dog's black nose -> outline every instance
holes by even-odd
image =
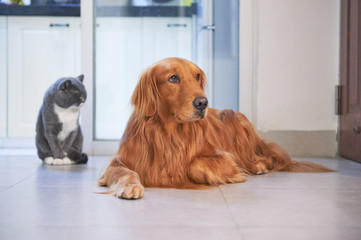
[[[199,110],[203,110],[207,107],[208,103],[208,102],[207,98],[203,97],[198,97],[194,99],[193,104],[194,107]]]

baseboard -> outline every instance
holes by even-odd
[[[0,148],[12,148],[16,149],[17,148],[21,149],[26,148],[35,148],[35,137],[22,137],[24,138],[18,137],[19,138],[11,137],[7,138],[3,137],[5,138],[0,138]]]
[[[267,140],[274,142],[278,144],[284,149],[292,156],[297,157],[335,157],[337,153],[336,131],[328,130],[330,131],[275,131],[263,132],[259,134]]]

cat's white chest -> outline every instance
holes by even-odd
[[[80,108],[78,107],[62,108],[55,104],[54,106],[54,110],[58,117],[60,122],[62,125],[62,129],[57,136],[60,141],[62,141],[73,131],[77,129],[78,125],[78,121],[80,110]]]

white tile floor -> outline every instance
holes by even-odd
[[[64,166],[45,166],[34,156],[22,156],[6,155],[0,157],[0,239],[68,239],[101,239],[105,240],[116,239],[227,239],[318,239],[361,239],[361,164],[343,159],[295,159],[313,161],[338,170],[334,173],[307,174],[293,173],[276,173],[250,177],[248,182],[223,186],[206,190],[146,189],[144,200],[121,200],[109,195],[95,194],[105,189],[96,186],[96,181],[106,165],[109,157],[90,157],[88,165]]]

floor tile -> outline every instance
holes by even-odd
[[[117,240],[122,239],[142,240],[147,239],[160,239],[183,240],[217,240],[221,239],[234,240],[243,240],[236,228],[231,226],[209,227],[201,227],[197,226],[187,227],[182,226],[178,227],[166,227],[158,226],[154,227],[144,226],[131,227],[113,226],[94,226],[70,227],[58,227],[38,226],[34,227],[20,226],[9,228],[0,226],[0,239],[23,240],[25,235],[27,240],[33,240],[45,239],[60,240],[73,240],[85,239],[89,240],[96,239]]]
[[[227,202],[230,211],[237,225],[241,227],[256,227],[254,226],[265,227],[290,226],[297,227],[361,227],[361,203],[356,199],[361,199],[361,191],[357,191],[350,189],[291,189],[244,188],[240,185],[229,185],[220,187]]]
[[[13,186],[27,178],[34,175],[37,171],[37,167],[39,163],[38,161],[34,161],[34,157],[24,156],[10,156],[12,157],[4,156],[0,156],[0,192],[6,188]]]
[[[54,165],[45,165],[35,156],[30,157],[20,157],[15,160],[13,156],[8,162],[3,169],[0,169],[4,174],[0,176],[1,184],[8,183],[6,186],[13,185],[13,187],[36,188],[54,188],[59,187],[63,188],[70,187],[92,187],[97,185],[97,179],[99,178],[106,167],[109,157],[89,157],[89,161],[87,164],[75,165],[62,165],[58,166]],[[24,162],[25,164],[21,166],[20,162]]]
[[[92,187],[97,184],[97,179],[101,176],[101,171],[97,168],[91,166],[85,165],[75,165],[55,166],[41,165],[38,166],[36,174],[29,178],[14,186],[18,188],[20,187],[51,188],[55,188],[59,187],[63,188],[70,187]]]
[[[249,177],[249,181],[245,183],[225,185],[204,190],[186,190],[146,188],[144,200],[125,200],[116,198],[110,195],[96,193],[106,191],[106,188],[96,186],[96,182],[106,167],[110,157],[90,157],[87,165],[57,166],[46,166],[35,156],[0,156],[0,239],[104,239],[222,239],[361,239],[361,164],[344,159],[294,158],[299,161],[312,161],[337,170],[333,173],[275,173]]]
[[[340,172],[336,173],[331,172],[329,173],[292,173],[276,172],[263,175],[250,176],[247,182],[243,183],[242,186],[244,188],[270,188],[274,189],[289,188],[319,189],[341,188],[344,189],[355,189],[361,190],[361,176],[359,177],[349,176],[345,175]]]
[[[167,189],[146,189],[145,198],[140,200],[126,200],[118,199],[110,195],[99,194],[93,193],[101,189],[95,188],[93,192],[88,188],[83,189],[79,188],[11,188],[4,192],[0,193],[1,200],[0,211],[5,218],[0,218],[0,225],[32,224],[37,225],[58,225],[62,226],[95,225],[144,226],[227,226],[233,224],[231,216],[227,211],[227,207],[221,194],[218,188],[200,191]]]
[[[293,240],[321,240],[325,239],[330,240],[359,240],[361,235],[361,228],[356,228],[326,227],[288,227],[256,228],[244,228],[240,227],[239,230],[244,240],[265,240],[263,239],[272,240],[278,240],[282,239]]]

